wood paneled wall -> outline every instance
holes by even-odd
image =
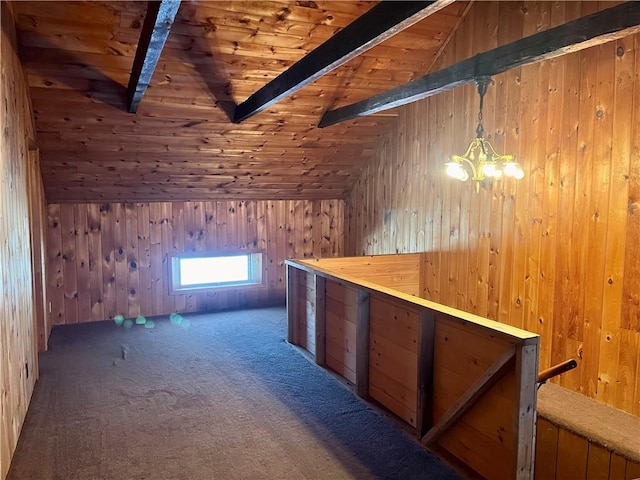
[[[177,312],[203,311],[284,303],[286,286],[284,262],[285,258],[300,258],[338,256],[343,254],[343,232],[344,202],[340,200],[325,200],[311,201],[232,201],[106,204],[51,204],[48,208],[48,258],[50,274],[48,284],[53,323],[61,324],[105,320],[121,313],[126,317],[162,315]],[[223,289],[207,293],[169,294],[167,263],[170,255],[185,252],[229,251],[240,249],[259,249],[264,251],[263,272],[267,287],[243,290]]]
[[[33,300],[33,280],[30,247],[30,239],[28,185],[30,177],[39,178],[38,164],[29,161],[29,139],[33,140],[34,130],[27,87],[16,51],[16,43],[13,12],[7,2],[2,2],[0,15],[2,28],[0,60],[1,64],[0,95],[1,100],[0,127],[2,134],[0,153],[0,479],[5,479],[27,410],[37,375],[37,344]],[[34,186],[42,199],[41,182]]]
[[[375,159],[365,168],[347,201],[347,256],[428,251],[423,295],[429,299],[541,334],[541,369],[571,357],[580,361],[577,369],[556,379],[564,386],[636,415],[640,415],[640,52],[640,36],[636,35],[496,76],[485,99],[484,126],[497,151],[516,154],[526,173],[525,179],[485,183],[477,194],[472,183],[461,183],[445,176],[443,165],[449,154],[463,152],[474,134],[479,103],[475,86],[469,85],[402,108],[390,132],[380,140]],[[440,58],[442,66],[610,5],[596,2],[477,2]]]
[[[46,281],[47,275],[46,244],[47,207],[43,182],[40,169],[39,151],[35,148],[28,151],[28,178],[27,182],[31,252],[32,266],[33,305],[36,325],[36,332],[38,352],[47,350],[48,339],[52,327],[49,315]]]
[[[606,480],[635,480],[640,478],[640,464],[617,454],[581,436],[576,435],[567,429],[558,426],[539,416],[537,422],[535,480],[591,479]]]

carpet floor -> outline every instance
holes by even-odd
[[[287,315],[283,307],[157,319],[147,325],[119,326],[112,322],[56,327],[51,335],[50,350],[40,356],[40,375],[10,471],[8,480],[87,479],[149,480],[306,479],[458,479],[455,473],[340,384],[333,376],[310,362],[285,341]]]

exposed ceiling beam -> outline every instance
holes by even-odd
[[[256,114],[285,97],[290,95],[315,80],[396,34],[450,4],[454,0],[437,0],[435,1],[384,1],[376,5],[336,34],[250,96],[249,98],[237,106],[233,118],[234,123],[238,123]]]
[[[127,108],[129,113],[136,113],[140,103],[148,87],[180,5],[180,0],[149,1],[137,49],[127,90]]]
[[[325,112],[319,123],[319,127],[326,127],[337,123],[411,103],[473,81],[480,76],[493,76],[514,68],[574,52],[640,32],[640,2],[631,1],[569,22],[480,54],[419,78],[413,81],[358,102]]]

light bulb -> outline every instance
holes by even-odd
[[[490,177],[495,177],[497,171],[495,163],[491,162],[492,163],[485,163],[482,167],[482,171],[485,176]]]
[[[517,170],[518,166],[516,162],[505,162],[503,167],[504,173],[507,176],[511,177],[515,177]]]
[[[516,170],[513,176],[516,179],[522,179],[524,176],[524,172],[520,166],[518,164],[516,167]]]
[[[463,179],[465,172],[464,168],[458,163],[454,162],[447,162],[446,165],[446,173],[450,176],[459,180]]]

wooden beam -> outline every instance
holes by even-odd
[[[290,95],[322,76],[412,25],[450,4],[454,0],[437,0],[435,1],[396,1],[379,3],[293,65],[257,91],[236,107],[233,122],[238,123],[260,112],[283,98]]]
[[[430,429],[422,439],[421,442],[425,445],[433,443],[443,434],[492,386],[504,375],[510,365],[510,361],[515,357],[515,347],[512,345],[480,376],[458,400],[450,407],[437,424]]]
[[[478,77],[496,75],[511,69],[574,52],[640,32],[640,3],[632,1],[583,17],[480,54],[460,62],[359,102],[332,110],[326,112],[320,120],[319,127],[326,127],[337,123],[404,105],[454,88],[473,81]]]
[[[127,90],[127,108],[129,113],[136,113],[140,103],[147,89],[180,5],[180,0],[149,1],[137,49]]]

